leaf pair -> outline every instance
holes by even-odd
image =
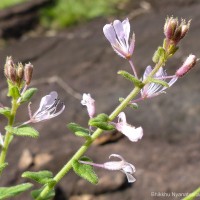
[[[23,173],[22,176],[23,178],[27,178],[37,182],[38,183],[44,185],[44,186],[48,184],[49,185],[53,188],[48,194],[49,195],[45,196],[44,200],[48,200],[53,198],[55,195],[54,184],[55,186],[56,182],[53,178],[53,176],[52,172],[45,170],[44,171],[34,172],[32,172],[28,171]],[[35,199],[37,199],[37,198],[41,192],[42,192],[43,188],[35,190],[34,189],[31,193],[32,197]]]
[[[97,116],[97,117],[90,119],[88,124],[91,126],[99,128],[103,130],[111,130],[115,129],[113,125],[109,124],[110,118],[109,120],[109,116],[103,113],[102,113],[98,115]]]

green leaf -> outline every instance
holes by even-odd
[[[96,117],[89,120],[88,124],[91,126],[97,127],[104,130],[111,130],[115,129],[113,125],[112,127],[112,125],[108,123],[110,121],[108,115],[107,115],[103,113],[101,114],[100,114]]]
[[[72,164],[73,169],[76,174],[93,184],[97,184],[98,182],[98,178],[95,172],[94,171],[92,166],[84,164],[79,163],[78,160],[75,160]],[[91,162],[91,159],[87,158],[88,157],[85,157],[81,158],[81,160],[89,162]]]
[[[28,178],[37,182],[41,184],[46,184],[50,182],[52,182],[53,175],[52,172],[45,170],[44,171],[34,172],[27,171],[22,174],[23,179],[24,178]]]
[[[139,87],[142,88],[143,86],[143,85],[142,81],[141,81],[131,74],[126,71],[121,70],[117,72],[119,73],[118,74],[123,76],[125,78],[133,83],[134,83],[134,85]]]
[[[42,200],[51,200],[55,195],[55,191],[53,188],[47,195],[46,197],[41,199]],[[42,192],[43,188],[41,189],[33,190],[31,193],[31,197],[32,195],[33,199],[37,199],[37,198],[41,192]]]
[[[14,99],[18,99],[20,97],[20,93],[18,87],[12,83],[12,82],[8,80],[7,83],[8,81],[8,92],[7,96],[9,97],[13,97]]]
[[[0,166],[0,174],[8,165],[8,163],[2,163]]]
[[[25,91],[25,92],[21,97],[20,103],[23,103],[29,101],[32,97],[37,91],[37,88],[31,88]]]
[[[163,86],[168,88],[169,87],[168,83],[164,81],[159,79],[149,78],[149,80],[148,78],[149,82],[151,82],[162,85]]]
[[[1,200],[9,198],[14,197],[26,191],[32,187],[32,184],[30,183],[23,183],[25,184],[16,185],[18,186],[6,187],[0,187],[0,198]]]
[[[8,118],[10,117],[11,112],[10,108],[6,107],[1,107],[0,110],[0,114],[1,114]]]
[[[19,127],[13,127],[15,128],[8,126],[6,126],[5,129],[10,132],[11,132],[15,135],[20,136],[25,136],[34,138],[38,138],[39,134],[39,132],[32,127],[27,125],[23,125]]]
[[[166,59],[166,52],[164,48],[162,47],[158,47],[158,48],[154,54],[152,59],[154,63],[158,63],[160,61],[165,61]]]
[[[128,105],[129,107],[134,109],[138,109],[139,107],[137,103],[129,103]],[[120,103],[124,101],[124,98],[120,97],[119,100]]]
[[[81,137],[85,137],[87,139],[91,138],[90,135],[89,130],[83,127],[82,127],[79,125],[75,123],[69,123],[67,126],[69,129],[70,130],[76,134],[74,135]]]

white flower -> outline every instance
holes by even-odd
[[[99,164],[85,161],[80,160],[79,162],[83,164],[86,164],[91,165],[97,167],[103,168],[105,169],[115,171],[113,170],[118,170],[124,173],[127,177],[129,183],[135,182],[136,179],[131,175],[136,171],[134,166],[131,164],[125,161],[123,157],[117,154],[112,154],[109,156],[109,160],[112,157],[116,157],[121,159],[121,161],[113,161],[107,162],[103,164]]]
[[[109,156],[109,160],[112,157],[117,157],[121,159],[121,161],[113,161],[104,163],[104,168],[110,170],[119,170],[126,174],[128,181],[129,182],[135,182],[136,179],[131,175],[136,171],[134,166],[131,164],[125,161],[123,157],[117,154],[112,154]]]
[[[143,135],[143,131],[142,127],[134,128],[136,127],[129,125],[131,124],[127,124],[126,120],[126,116],[124,112],[121,112],[118,116],[118,123],[115,124],[116,129],[126,136],[127,136],[129,140],[133,142],[137,142],[138,140],[142,138]]]
[[[168,88],[160,84],[156,83],[149,83],[144,86],[145,87],[141,90],[141,94],[142,98],[148,98],[156,96],[162,93],[164,93],[164,89],[165,90]],[[160,80],[165,80],[167,76],[167,74],[165,70],[161,67],[156,73],[153,77],[154,78],[156,78]],[[143,76],[143,80],[145,80],[151,72],[152,71],[152,67],[151,66],[147,66],[147,68],[146,68]],[[178,77],[174,76],[173,75],[171,79],[168,83],[169,87],[171,86],[177,81]]]
[[[84,93],[81,101],[81,104],[87,107],[88,114],[90,118],[94,118],[93,117],[95,113],[95,100],[90,96],[92,95],[88,94]]]
[[[134,32],[129,46],[130,25],[128,18],[123,21],[116,20],[111,24],[107,24],[103,27],[103,31],[105,36],[111,44],[111,45],[116,53],[122,57],[129,60],[133,53],[135,44],[135,36]]]
[[[64,111],[65,107],[65,105],[59,101],[57,92],[54,91],[50,93],[42,98],[40,102],[40,105],[37,111],[32,115],[29,107],[29,111],[30,119],[27,123],[31,123],[30,122],[34,123],[50,119],[55,117],[59,115]],[[59,109],[57,108],[60,107]]]

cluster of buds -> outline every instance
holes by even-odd
[[[186,21],[182,19],[180,25],[177,18],[170,17],[169,16],[166,20],[164,27],[164,33],[167,39],[170,40],[176,44],[186,35],[189,29],[191,20],[187,22]]]
[[[22,63],[18,63],[17,66],[13,61],[12,57],[7,57],[6,62],[4,69],[4,73],[8,80],[13,84],[19,86],[20,88],[23,83],[25,80],[25,84],[28,85],[30,84],[32,78],[33,66],[31,63],[25,64],[25,66],[22,65]]]

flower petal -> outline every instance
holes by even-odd
[[[105,36],[112,45],[114,45],[118,42],[116,42],[117,38],[116,40],[116,34],[114,28],[112,24],[107,24],[103,27],[103,31]]]
[[[126,116],[124,112],[120,112],[118,116],[118,123],[125,124],[126,124]]]
[[[114,28],[119,41],[126,39],[125,38],[125,34],[123,26],[121,21],[120,20],[116,20],[113,22],[113,26]]]
[[[128,46],[128,42],[130,33],[130,25],[129,20],[127,17],[122,23],[123,28],[124,32],[124,36],[127,44]]]
[[[136,180],[131,174],[127,173],[124,172],[127,178],[129,183],[132,183],[136,181]]]

